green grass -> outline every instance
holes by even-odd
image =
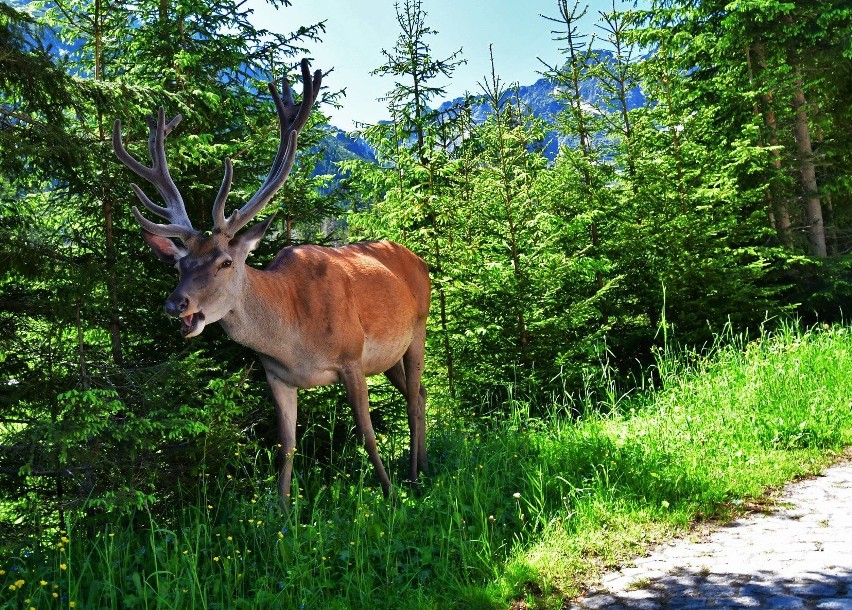
[[[373,474],[361,451],[346,447],[332,465],[307,469],[302,494],[287,517],[279,513],[268,453],[240,450],[230,463],[229,476],[205,476],[196,495],[146,513],[115,517],[110,525],[92,529],[82,517],[70,518],[65,530],[0,559],[0,608],[117,608],[365,608],[506,608],[517,599],[537,608],[558,608],[601,570],[627,560],[650,542],[686,531],[694,521],[728,517],[768,489],[826,466],[852,439],[852,332],[846,327],[804,330],[791,326],[753,343],[729,336],[706,355],[687,353],[661,358],[656,368],[663,389],[628,397],[611,394],[607,404],[579,404],[568,397],[544,408],[515,398],[502,416],[463,417],[434,405],[429,447],[433,472],[416,495],[400,488],[394,502],[386,502],[374,486]],[[571,418],[578,411],[605,415]]]

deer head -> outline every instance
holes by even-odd
[[[165,309],[168,314],[182,319],[181,334],[187,338],[200,334],[206,325],[219,320],[239,305],[246,273],[245,264],[248,254],[257,247],[274,215],[238,234],[265,206],[287,179],[294,162],[299,132],[306,123],[321,86],[322,73],[319,69],[311,76],[307,59],[302,59],[301,66],[304,88],[301,103],[295,103],[288,82],[283,80],[283,97],[272,82],[269,87],[276,107],[280,130],[280,144],[269,174],[261,188],[241,207],[225,218],[225,204],[230,191],[233,169],[231,160],[226,158],[224,177],[212,208],[213,225],[212,234],[206,235],[194,229],[188,217],[182,197],[168,171],[165,149],[165,139],[183,118],[179,115],[166,122],[163,107],[159,109],[157,117],[147,117],[149,129],[148,145],[152,166],[148,167],[129,154],[123,146],[120,120],[115,121],[113,133],[113,148],[120,161],[139,176],[153,184],[166,206],[156,205],[135,183],[130,186],[146,209],[169,222],[159,225],[144,217],[135,205],[131,210],[141,226],[144,239],[160,259],[177,267],[180,277],[178,285],[166,300]]]

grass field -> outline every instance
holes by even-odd
[[[548,404],[516,398],[502,415],[463,416],[433,403],[429,445],[432,472],[415,495],[401,487],[392,503],[384,500],[362,451],[344,447],[342,456],[300,481],[304,491],[287,517],[279,513],[268,453],[237,451],[226,475],[205,477],[200,492],[167,506],[118,517],[108,526],[94,530],[73,518],[49,540],[37,540],[0,560],[0,608],[291,608],[296,609],[425,608],[558,608],[602,569],[620,564],[654,540],[687,532],[693,522],[728,518],[770,488],[825,467],[852,439],[852,331],[847,326],[801,330],[792,326],[752,342],[728,336],[704,355],[691,352],[662,355],[654,372],[661,388],[624,396],[615,391],[602,403],[591,398],[563,397]]]

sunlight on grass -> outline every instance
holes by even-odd
[[[684,353],[662,357],[657,364],[664,386],[654,393],[619,398],[609,405],[567,398],[542,406],[515,397],[502,414],[468,417],[449,409],[432,407],[440,416],[430,430],[430,460],[434,470],[417,491],[399,487],[395,501],[385,502],[362,451],[346,446],[330,466],[305,468],[291,513],[284,517],[278,509],[271,453],[241,447],[220,476],[202,473],[196,490],[144,512],[109,517],[109,524],[95,527],[82,514],[69,519],[64,529],[0,559],[0,608],[57,607],[100,608],[504,608],[517,599],[538,607],[558,608],[601,570],[621,564],[652,542],[687,531],[692,522],[735,515],[744,499],[825,466],[852,437],[852,333],[845,327],[800,331],[789,325],[776,335],[749,342],[737,337],[725,337],[707,354]],[[587,413],[579,422],[571,414]]]

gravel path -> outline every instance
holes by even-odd
[[[721,527],[701,542],[677,540],[657,548],[649,556],[637,559],[635,565],[604,576],[600,587],[565,607],[575,610],[583,609],[690,610],[735,608],[852,610],[852,461],[827,469],[823,475],[786,486],[772,512],[750,516]]]

